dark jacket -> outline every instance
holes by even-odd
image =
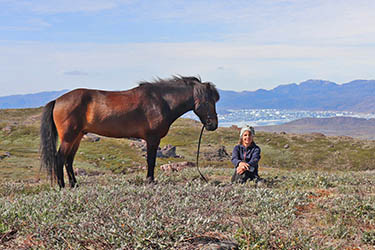
[[[258,163],[260,159],[261,151],[260,147],[258,147],[253,141],[250,146],[246,148],[245,146],[239,144],[235,146],[232,153],[232,157],[231,161],[235,168],[237,168],[240,162],[243,161],[249,164],[250,166],[255,168],[256,176],[258,172]]]

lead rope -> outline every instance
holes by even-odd
[[[205,125],[203,125],[201,131],[199,139],[197,152],[196,165],[198,171],[202,179],[207,183],[208,183],[208,181],[201,172],[198,165],[199,153],[200,149],[200,145],[203,132]]]

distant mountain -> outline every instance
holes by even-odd
[[[0,97],[0,108],[2,109],[23,108],[34,108],[38,107],[43,106],[50,101],[54,99],[55,99],[68,91],[69,90],[59,90],[61,91],[43,92],[33,94],[17,95],[15,95]]]
[[[334,117],[330,118],[304,118],[300,119],[280,125],[262,126],[256,127],[256,130],[264,131],[269,132],[283,132],[301,134],[316,133],[314,132],[321,133],[331,136],[348,136],[356,138],[365,139],[375,140],[375,119],[369,119],[349,117]]]
[[[327,110],[336,111],[375,112],[375,80],[357,80],[340,85],[333,82],[320,80],[309,80],[298,84],[294,83],[285,85],[280,85],[274,89],[268,90],[261,89],[254,91],[249,91],[237,92],[233,91],[219,90],[221,97],[217,105],[218,111],[222,113],[229,109],[278,109],[301,110],[318,110],[323,111]],[[62,91],[44,92],[33,94],[0,97],[0,108],[27,108],[43,106],[49,101],[56,98],[69,90],[60,90]]]
[[[256,91],[247,91],[239,92],[219,90],[221,97],[218,107],[219,110],[234,109],[261,109],[265,108],[272,109],[314,110],[350,111],[361,112],[375,112],[375,80],[357,80],[340,85],[333,82],[320,80],[309,80],[298,84],[294,84],[281,85],[273,89],[269,90],[260,89]]]

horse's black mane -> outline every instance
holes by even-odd
[[[203,92],[205,92],[207,88],[208,87],[210,94],[211,95],[212,95],[216,102],[218,101],[220,97],[215,85],[209,82],[202,82],[200,77],[188,76],[174,76],[171,78],[164,79],[158,78],[156,79],[152,82],[140,82],[139,85],[141,87],[172,87],[180,86],[182,87],[189,86],[193,87],[195,92],[199,95],[203,94]]]
[[[150,85],[169,85],[171,84],[176,85],[174,84],[185,85],[192,84],[193,82],[197,82],[202,83],[200,77],[188,76],[189,77],[183,76],[173,76],[172,78],[168,78],[164,79],[160,78],[156,78],[154,81],[150,82],[144,81],[139,83],[139,86]]]

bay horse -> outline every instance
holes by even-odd
[[[161,139],[166,136],[171,125],[175,120],[188,111],[193,110],[207,130],[212,131],[218,127],[218,120],[215,106],[220,97],[218,91],[212,83],[202,81],[196,77],[173,76],[169,79],[159,79],[152,82],[141,82],[138,87],[125,91],[109,91],[79,88],[71,91],[48,103],[43,110],[40,131],[41,141],[40,145],[41,159],[41,167],[47,170],[52,182],[56,180],[61,189],[65,187],[63,169],[65,165],[69,180],[70,186],[74,187],[77,182],[73,170],[73,161],[83,136],[89,132],[108,137],[123,138],[140,138],[145,140],[147,144],[147,171],[146,182],[154,182],[154,170],[157,150]],[[57,137],[61,142],[57,152]]]

